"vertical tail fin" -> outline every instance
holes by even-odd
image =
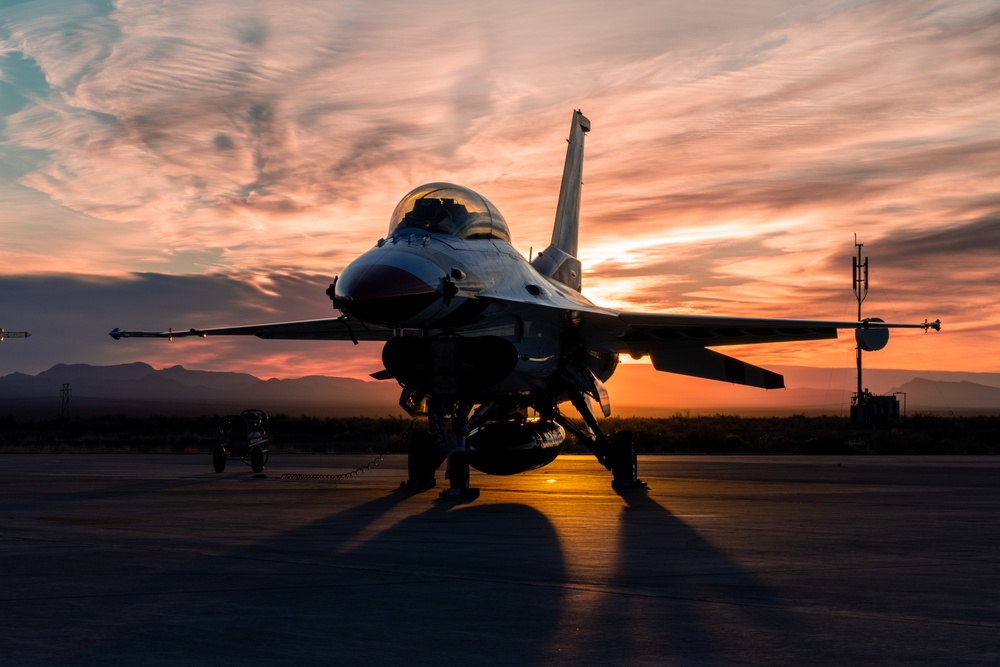
[[[575,257],[577,252],[578,224],[581,196],[584,140],[585,133],[590,131],[591,126],[590,121],[577,109],[573,115],[567,151],[551,243],[568,254]]]
[[[551,243],[532,263],[539,272],[578,291],[581,287],[581,264],[576,258],[578,248],[579,216],[581,196],[584,138],[585,133],[590,131],[591,127],[590,121],[579,110],[575,110],[573,116]]]

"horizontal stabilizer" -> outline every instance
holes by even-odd
[[[650,353],[654,368],[660,371],[768,389],[784,388],[783,376],[779,374],[705,348],[687,347],[670,350],[657,350]]]

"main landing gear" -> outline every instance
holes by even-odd
[[[409,447],[408,464],[408,479],[401,484],[401,488],[419,491],[436,487],[435,473],[442,463],[446,461],[446,477],[450,485],[439,494],[444,498],[476,498],[480,489],[469,486],[469,452],[467,444],[471,424],[478,427],[490,411],[490,405],[480,406],[474,414],[471,404],[450,398],[428,397],[421,410],[428,418],[430,432],[415,432]],[[647,484],[638,478],[635,440],[631,431],[619,431],[609,438],[601,429],[583,394],[578,392],[570,398],[585,421],[584,429],[560,413],[557,406],[551,403],[536,408],[544,420],[558,423],[587,446],[602,465],[612,472],[612,487],[618,491],[647,488]]]
[[[626,489],[647,488],[647,484],[637,478],[637,457],[634,436],[631,431],[625,430],[616,432],[611,441],[611,453],[612,489]]]
[[[602,465],[612,472],[612,487],[616,490],[645,489],[649,486],[637,477],[637,455],[633,432],[625,430],[617,432],[611,439],[603,432],[584,394],[577,392],[570,392],[570,400],[585,421],[586,429],[582,429],[559,412],[557,406],[549,406],[549,416],[560,424],[587,446]]]

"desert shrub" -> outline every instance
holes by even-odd
[[[902,455],[923,454],[1000,455],[1000,417],[943,417],[918,414],[887,428],[857,428],[844,418],[795,416],[779,418],[750,418],[731,415],[695,416],[677,415],[667,418],[608,418],[600,424],[608,434],[627,429],[635,434],[638,450],[646,454],[795,454],[814,455],[879,454]],[[153,416],[145,418],[114,415],[97,417],[22,421],[0,417],[0,452],[208,452],[217,444],[222,416],[182,417]],[[270,417],[271,450],[276,453],[405,452],[411,432],[426,429],[426,421],[394,417],[374,418],[320,418],[277,414]],[[587,453],[589,449],[570,434],[564,452]]]

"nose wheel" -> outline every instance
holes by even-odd
[[[430,432],[415,433],[411,441],[408,456],[408,479],[401,484],[401,488],[421,490],[436,486],[435,474],[441,463],[446,461],[446,476],[450,485],[439,494],[443,498],[474,498],[479,496],[479,488],[469,488],[469,467],[466,449],[466,441],[468,436],[471,405],[447,396],[432,396],[427,399],[426,410]]]

